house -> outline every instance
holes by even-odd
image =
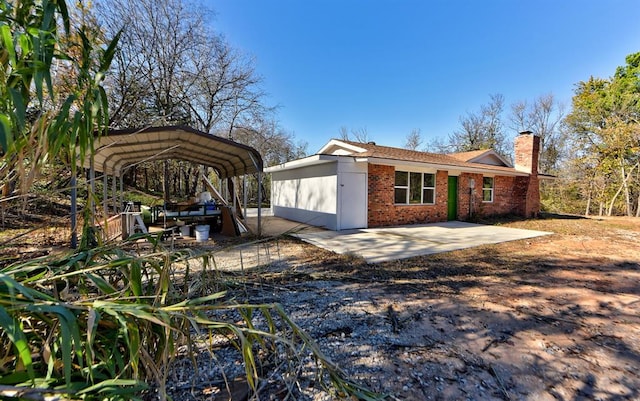
[[[315,155],[268,168],[264,171],[271,173],[271,204],[275,216],[335,230],[378,227],[470,219],[475,217],[514,214],[529,218],[537,215],[540,208],[538,165],[540,138],[527,131],[518,135],[515,140],[515,166],[493,150],[486,150],[449,154],[438,154],[381,146],[372,142],[362,143],[332,139]]]

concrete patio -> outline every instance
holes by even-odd
[[[316,246],[341,254],[352,254],[362,257],[370,264],[468,248],[477,246],[531,238],[553,234],[549,232],[537,231],[455,221],[417,225],[336,231],[332,231],[272,216],[270,209],[262,209],[262,234],[268,236],[291,235]],[[249,209],[247,221],[254,231],[257,227],[257,209]]]
[[[292,234],[304,241],[322,248],[341,254],[352,254],[362,257],[369,263],[376,263],[468,248],[482,245],[519,240],[552,234],[553,233],[453,221],[447,222],[419,225],[338,231],[330,231],[326,230],[310,232],[304,231]]]

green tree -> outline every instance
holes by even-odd
[[[3,0],[0,4],[0,31],[2,38],[0,73],[0,144],[3,154],[3,162],[0,171],[4,197],[27,194],[41,168],[59,155],[75,175],[77,162],[90,154],[95,133],[104,130],[108,125],[108,112],[106,95],[101,85],[114,53],[117,39],[104,48],[96,47],[94,40],[93,29],[84,25],[72,27],[64,0],[23,0],[10,2]]]
[[[601,211],[606,209],[608,215],[624,212],[628,216],[636,215],[640,215],[640,183],[637,178],[637,171],[640,167],[640,66],[640,52],[626,57],[626,65],[619,67],[612,78],[604,79],[591,77],[588,81],[578,83],[572,103],[572,110],[566,118],[567,125],[570,129],[574,163],[583,165],[582,174],[576,177],[580,182],[589,205],[594,198],[607,207],[599,207]],[[599,189],[598,193],[592,192],[597,186]]]

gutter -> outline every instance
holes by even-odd
[[[272,166],[264,169],[264,172],[269,173],[299,168],[321,164],[333,162],[337,160],[341,156],[333,155],[314,155],[301,159],[299,159],[288,162],[281,164]]]
[[[398,159],[391,159],[368,157],[362,157],[360,158],[355,158],[356,162],[366,162],[374,164],[391,165],[402,165],[426,167],[434,168],[440,170],[452,170],[471,173],[487,173],[506,176],[522,176],[526,177],[532,175],[524,171],[510,170],[494,169],[488,164],[487,168],[483,167],[463,166],[442,164],[421,162],[397,160]]]

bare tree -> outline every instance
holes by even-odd
[[[556,101],[552,94],[546,94],[537,98],[530,104],[525,101],[514,102],[511,107],[511,117],[510,115],[511,126],[516,132],[526,131],[530,131],[540,136],[541,140],[540,163],[540,171],[548,173],[553,173],[558,169],[564,146],[564,136],[562,132],[562,122],[564,118],[564,106]]]
[[[504,105],[504,97],[500,94],[490,95],[490,100],[488,104],[481,106],[479,111],[474,113],[469,112],[466,116],[460,117],[461,128],[449,136],[449,145],[453,151],[462,152],[483,149],[492,148],[504,156],[510,156],[511,152],[503,129],[502,116]]]
[[[348,128],[345,126],[341,126],[339,130],[339,138],[343,140],[350,140],[350,137]]]
[[[362,143],[371,142],[370,136],[366,127],[362,127],[355,129],[349,129],[345,126],[341,126],[339,130],[339,135],[340,139],[345,140],[358,142]]]
[[[211,30],[205,21],[213,13],[195,3],[177,0],[101,0],[98,7],[102,23],[108,33],[124,28],[119,50],[114,61],[112,78],[108,84],[112,112],[111,117],[112,127],[126,127],[148,125],[187,124],[204,131],[231,134],[235,125],[247,125],[259,115],[273,111],[262,103],[264,94],[260,87],[260,79],[254,71],[251,60],[244,57],[230,47],[220,35]]]
[[[415,128],[407,135],[405,145],[404,147],[407,149],[414,150],[418,150],[418,148],[422,145],[423,141],[420,129],[416,128]]]

